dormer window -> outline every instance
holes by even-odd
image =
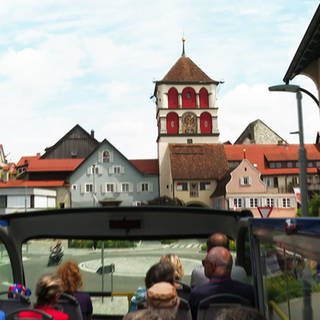
[[[244,186],[249,185],[251,185],[251,177],[247,176],[244,176],[240,178],[240,185]]]

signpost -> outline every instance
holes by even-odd
[[[267,206],[261,206],[256,208],[258,209],[258,210],[262,218],[268,218],[270,215],[272,211],[273,207]]]

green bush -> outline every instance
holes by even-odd
[[[103,240],[104,246],[104,248],[132,248],[136,246],[137,245],[133,242],[135,241],[121,240],[105,240],[104,242]],[[76,240],[69,240],[69,248],[93,248],[94,244],[94,241],[90,240],[78,240],[74,239]],[[102,241],[97,241],[96,248],[101,248],[102,246]]]
[[[165,240],[161,240],[161,244],[165,245],[166,243],[168,245],[173,243],[177,241],[176,240],[168,239],[163,239]]]

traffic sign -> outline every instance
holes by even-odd
[[[256,208],[258,209],[258,210],[262,218],[268,218],[270,215],[273,208],[274,207],[266,206],[261,206]]]

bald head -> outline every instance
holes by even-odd
[[[218,246],[209,250],[205,259],[205,273],[207,277],[218,276],[230,276],[232,267],[233,260],[231,254],[229,250],[223,247],[219,246]]]
[[[208,253],[210,249],[215,247],[218,246],[224,247],[228,249],[229,249],[229,240],[227,236],[225,234],[221,233],[215,233],[211,235],[210,235],[207,240],[207,251]]]

